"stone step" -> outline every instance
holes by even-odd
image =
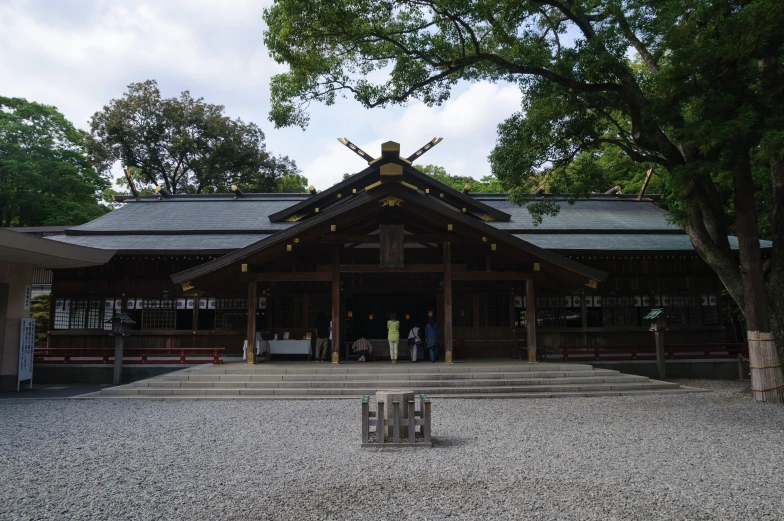
[[[236,380],[204,381],[152,379],[130,384],[136,387],[209,388],[255,388],[273,387],[278,388],[329,388],[333,387],[346,388],[355,388],[381,386],[388,388],[400,388],[408,386],[445,387],[457,386],[462,387],[532,385],[576,384],[587,383],[630,383],[648,381],[646,377],[630,375],[595,376],[580,378],[504,379],[480,380],[476,379],[424,380],[409,381],[405,380],[383,380],[309,381],[258,381]]]
[[[619,371],[598,369],[587,371],[574,371],[505,372],[449,374],[439,373],[415,373],[409,374],[403,373],[383,374],[372,373],[342,374],[284,375],[264,375],[227,373],[223,374],[181,373],[159,376],[157,380],[168,381],[200,381],[204,382],[215,381],[285,381],[296,382],[319,381],[346,381],[350,380],[363,381],[394,381],[409,380],[413,381],[450,380],[464,379],[469,380],[490,379],[507,380],[512,379],[582,377],[604,377],[620,375]]]
[[[150,396],[163,395],[274,395],[278,394],[295,395],[346,395],[359,396],[374,393],[385,388],[372,387],[358,388],[277,388],[273,387],[259,388],[217,388],[213,387],[191,388],[169,388],[122,386],[102,390],[100,394],[105,396],[128,395]],[[549,385],[458,387],[413,387],[415,394],[442,395],[525,393],[619,391],[662,389],[680,389],[678,384],[648,380],[644,382],[628,383],[597,383]]]
[[[403,362],[396,364],[383,363],[379,364],[346,364],[334,365],[330,363],[308,365],[302,361],[303,367],[277,368],[273,365],[224,364],[207,366],[192,369],[188,371],[197,371],[202,374],[217,374],[226,373],[235,374],[304,375],[310,374],[395,373],[450,373],[515,372],[557,371],[578,371],[593,370],[592,366],[584,364],[570,364],[536,363],[505,366],[468,366],[424,363],[418,364]]]
[[[617,391],[551,392],[501,393],[449,394],[433,396],[433,400],[448,399],[520,399],[553,398],[577,398],[635,396],[660,395],[674,395],[708,391],[703,389],[689,388],[683,388],[676,389],[656,389]],[[75,397],[71,399],[143,400],[166,401],[186,401],[197,400],[224,401],[271,400],[292,400],[357,399],[356,395],[314,395],[292,394],[258,395],[216,395],[212,394],[180,395],[104,395],[91,394]]]

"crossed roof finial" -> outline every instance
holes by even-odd
[[[371,164],[382,158],[373,158],[354,144],[347,138],[338,138],[338,141]],[[443,140],[443,138],[434,138],[407,158],[402,158],[410,164]],[[382,144],[382,157],[384,154],[385,150],[384,146],[391,142]],[[398,155],[399,153],[399,144],[398,146]]]

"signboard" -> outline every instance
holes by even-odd
[[[26,285],[25,287],[24,300],[24,310],[29,311],[31,306],[31,297],[32,299],[31,290],[31,285]]]
[[[19,356],[17,391],[19,393],[21,381],[30,381],[30,387],[32,387],[33,369],[33,361],[35,337],[35,319],[29,318],[21,318],[21,325],[20,343]]]
[[[123,299],[119,298],[115,300],[115,302],[114,309],[117,311],[121,311],[122,309],[122,300]]]
[[[186,302],[186,309],[191,310],[194,308],[194,300],[193,298],[189,298]]]
[[[514,307],[517,308],[522,308],[523,306],[523,297],[520,295],[515,295],[514,298]]]
[[[199,309],[207,309],[207,299],[202,298],[200,299],[199,300]]]
[[[182,310],[186,309],[186,299],[182,298],[178,298],[176,302],[176,309],[178,310]]]
[[[215,310],[216,308],[216,299],[214,298],[209,298],[207,301],[207,308],[211,310]]]
[[[258,309],[261,310],[266,310],[267,306],[267,301],[266,297],[259,297],[258,302]]]

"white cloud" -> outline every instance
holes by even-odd
[[[520,92],[515,86],[484,83],[457,85],[452,98],[439,107],[430,108],[417,101],[405,107],[366,110],[352,99],[341,99],[333,106],[311,105],[311,123],[306,132],[296,129],[275,130],[268,121],[270,77],[286,69],[270,58],[263,42],[262,10],[272,0],[72,0],[65,2],[46,0],[0,0],[0,95],[21,97],[58,107],[76,126],[87,130],[89,118],[112,99],[122,96],[128,84],[156,78],[164,96],[176,96],[185,89],[210,103],[225,104],[227,115],[258,123],[265,131],[270,152],[293,158],[316,188],[323,189],[339,181],[345,172],[355,173],[365,167],[365,163],[337,142],[336,137],[348,137],[375,157],[380,153],[380,143],[387,140],[400,141],[403,153],[410,154],[433,137],[445,137],[421,162],[443,165],[451,174],[479,177],[490,173],[486,157],[495,142],[497,124],[520,107]],[[380,82],[387,70],[376,73]]]
[[[445,168],[450,174],[469,176],[478,179],[491,173],[487,158],[495,142],[497,125],[521,106],[521,93],[517,87],[510,85],[498,85],[483,82],[470,85],[465,91],[438,107],[428,107],[422,103],[416,102],[401,112],[377,109],[364,111],[364,115],[371,123],[370,135],[353,136],[336,128],[336,137],[347,137],[372,156],[377,157],[380,153],[380,143],[391,140],[401,143],[401,155],[409,155],[434,137],[444,137],[443,141],[420,160],[419,164],[436,164]],[[299,164],[304,174],[319,189],[325,189],[341,179],[344,172],[354,173],[364,168],[366,163],[335,140],[312,143],[318,147],[319,153],[313,160]]]

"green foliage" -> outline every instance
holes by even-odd
[[[628,192],[639,188],[645,172],[654,166],[656,176],[649,190],[664,191],[669,211],[684,227],[700,255],[720,276],[735,300],[742,305],[744,280],[727,238],[734,226],[745,226],[742,258],[760,258],[748,225],[754,222],[781,247],[784,243],[784,37],[784,11],[779,0],[577,0],[571,1],[509,0],[334,0],[326,3],[307,0],[277,0],[265,12],[265,41],[274,59],[289,66],[289,71],[272,78],[270,120],[279,126],[308,124],[307,108],[313,101],[332,105],[338,96],[350,96],[366,107],[383,107],[418,99],[430,106],[442,103],[459,81],[512,82],[524,92],[522,109],[499,126],[497,146],[490,157],[493,172],[517,203],[527,204],[536,222],[558,210],[551,200],[534,198],[532,192],[541,186],[582,199],[620,182]],[[771,270],[784,279],[784,251],[773,255]],[[745,195],[751,183],[757,197]],[[771,218],[769,231],[763,222],[768,212]],[[754,300],[763,299],[756,284]],[[756,167],[749,175],[751,156]]]
[[[31,318],[35,319],[36,323],[35,330],[35,346],[46,346],[49,327],[49,319],[51,296],[50,294],[42,294],[33,298],[31,303],[30,314]]]
[[[443,167],[432,165],[414,166],[420,171],[432,177],[436,180],[458,191],[462,191],[466,184],[470,185],[471,192],[478,193],[502,193],[504,190],[499,181],[493,176],[483,176],[480,181],[468,176],[457,176],[449,175]]]
[[[304,176],[296,174],[286,174],[278,178],[276,184],[276,192],[283,193],[308,193],[308,180]]]
[[[0,97],[0,226],[74,225],[83,223],[105,214],[110,209],[98,203],[99,194],[110,185],[92,167],[83,145],[85,134],[72,126],[56,108],[17,98]]]
[[[224,106],[205,103],[202,98],[194,99],[187,90],[177,98],[163,98],[154,80],[129,85],[127,93],[121,98],[113,100],[91,119],[91,133],[87,140],[87,146],[100,170],[106,172],[119,161],[125,166],[134,168],[133,175],[140,188],[151,188],[158,184],[172,193],[204,193],[227,192],[233,184],[249,192],[274,192],[278,190],[278,177],[299,174],[295,163],[287,157],[275,157],[266,150],[263,133],[257,125],[224,116]]]

